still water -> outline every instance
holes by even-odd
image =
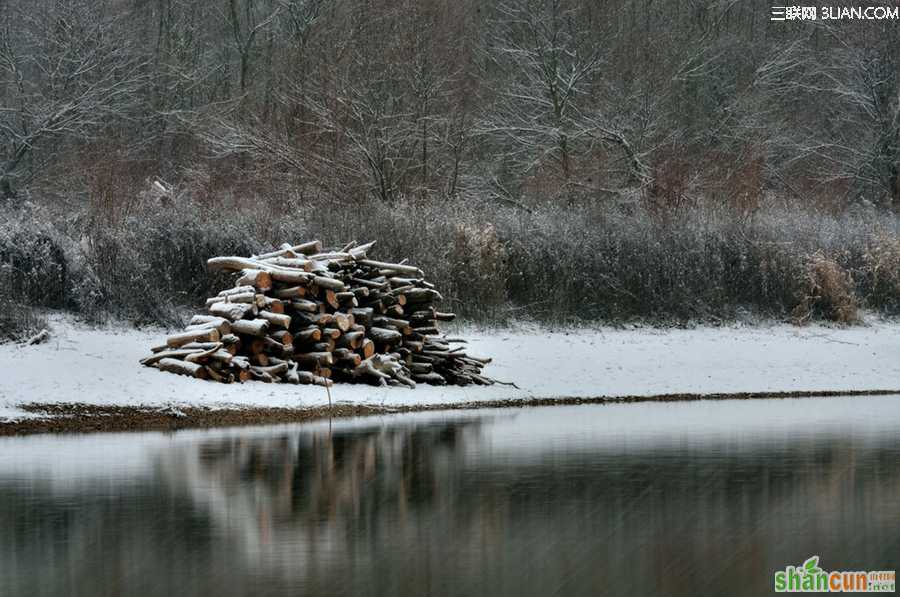
[[[772,593],[774,571],[818,553],[823,569],[896,569],[900,563],[900,397],[877,397],[557,407],[408,415],[250,429],[0,439],[0,592],[1,596],[84,595],[232,596],[237,595],[756,595]]]

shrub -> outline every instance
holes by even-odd
[[[67,262],[60,237],[48,223],[37,221],[28,214],[18,214],[14,217],[0,221],[0,280],[5,298],[28,305],[61,308],[67,306],[69,276]]]
[[[338,204],[283,195],[268,198],[206,197],[202,205],[177,194],[167,207],[141,199],[117,216],[93,213],[58,219],[39,211],[0,218],[0,274],[5,290],[3,295],[22,304],[71,309],[90,317],[123,316],[137,322],[177,323],[184,307],[197,309],[206,297],[228,284],[228,277],[209,275],[204,262],[213,255],[256,253],[290,240],[318,238],[333,246],[350,240],[377,240],[377,257],[386,260],[406,258],[422,268],[448,300],[444,307],[472,320],[497,323],[513,315],[548,322],[587,320],[612,322],[640,319],[658,321],[723,320],[748,312],[776,317],[855,319],[857,303],[887,313],[900,313],[900,217],[888,212],[862,212],[836,216],[771,202],[752,212],[701,203],[664,212],[639,204],[541,205],[529,211],[491,204],[424,198],[386,203],[378,201]]]
[[[806,264],[803,293],[799,303],[792,312],[796,323],[805,323],[816,317],[843,323],[850,323],[858,321],[858,302],[854,294],[854,286],[852,276],[836,262],[819,251],[809,257]]]
[[[866,305],[871,308],[876,309],[889,313],[900,313],[900,237],[881,231],[874,235],[872,241],[866,248],[862,256],[862,265],[858,272],[859,284],[866,299]]]

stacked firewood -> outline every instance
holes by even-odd
[[[481,374],[489,360],[467,355],[461,347],[451,347],[466,341],[442,336],[437,322],[454,320],[455,314],[438,311],[435,306],[443,297],[416,266],[376,261],[367,257],[375,242],[358,246],[354,242],[338,250],[325,251],[319,240],[292,246],[286,244],[276,251],[250,257],[217,257],[208,260],[209,270],[238,273],[236,286],[206,300],[207,314],[195,315],[183,332],[172,335],[141,363],[164,371],[227,383],[251,380],[329,386],[335,381],[360,382],[413,387],[419,382],[431,384],[488,385],[495,382]]]

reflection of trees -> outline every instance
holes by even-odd
[[[768,589],[772,570],[819,551],[828,565],[864,566],[896,561],[900,462],[895,444],[829,438],[791,439],[767,449],[724,443],[707,446],[671,445],[660,451],[546,449],[528,456],[495,450],[477,421],[411,424],[400,423],[368,428],[309,429],[265,435],[242,434],[194,443],[176,443],[155,456],[155,473],[137,483],[85,488],[75,495],[58,495],[38,483],[25,488],[0,481],[0,595],[68,595],[74,585],[85,595],[142,594],[152,595],[381,594],[643,594],[758,594]]]

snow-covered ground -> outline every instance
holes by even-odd
[[[843,328],[816,325],[800,328],[782,324],[747,327],[702,327],[691,329],[602,329],[573,331],[524,328],[501,330],[469,329],[457,334],[468,337],[470,354],[494,357],[485,374],[501,380],[515,382],[520,389],[506,386],[456,388],[421,386],[415,390],[339,384],[331,389],[332,401],[388,406],[456,403],[525,398],[620,396],[691,393],[873,390],[900,390],[900,323],[876,321],[866,326]],[[155,407],[169,405],[314,407],[329,403],[324,387],[255,383],[225,385],[184,378],[141,366],[138,361],[165,335],[161,332],[91,329],[63,319],[55,321],[52,341],[39,346],[0,345],[0,421],[27,415],[16,406],[33,402],[76,402],[100,405],[145,405]]]

